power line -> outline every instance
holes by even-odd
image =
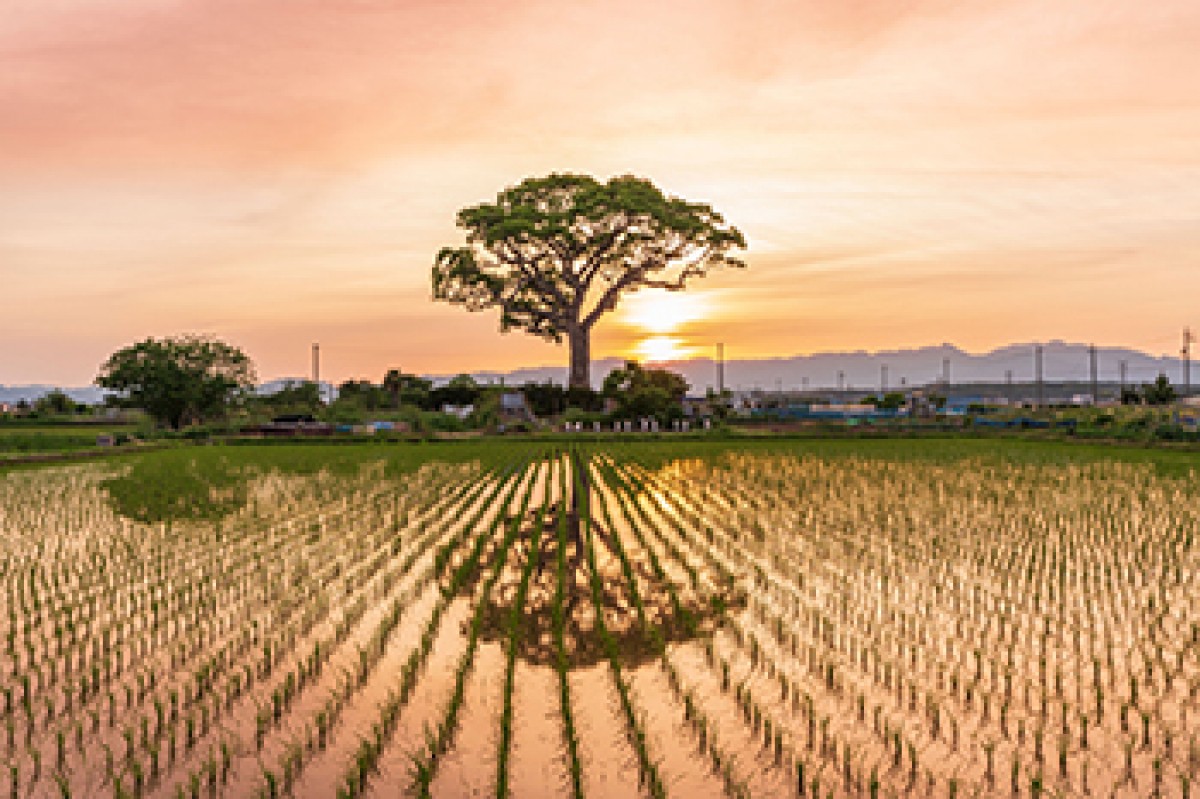
[[[1189,327],[1185,326],[1183,329],[1181,354],[1183,363],[1183,396],[1190,396],[1190,345],[1195,339]]]

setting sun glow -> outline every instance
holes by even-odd
[[[682,360],[692,356],[694,348],[685,346],[680,338],[669,336],[654,336],[640,341],[635,350],[642,360],[651,363],[657,363]]]
[[[687,325],[705,318],[710,312],[709,302],[704,295],[681,292],[651,291],[632,295],[622,305],[623,323],[652,335],[638,341],[634,348],[637,358],[647,362],[662,362],[683,360],[695,354],[695,348],[679,335]]]
[[[658,290],[635,294],[626,299],[623,304],[624,317],[627,323],[654,334],[663,335],[674,332],[688,323],[702,319],[709,313],[708,302],[703,295]]]

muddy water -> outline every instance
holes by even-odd
[[[733,758],[733,767],[737,780],[745,784],[753,796],[790,796],[794,790],[790,771],[785,763],[778,767],[761,740],[744,721],[731,689],[728,693],[722,691],[720,675],[707,666],[702,646],[695,641],[670,647],[670,655],[678,670],[684,687],[692,691],[700,711],[707,718],[711,730],[716,729],[716,746],[726,759]]]
[[[396,677],[425,626],[440,594],[432,584],[406,611],[392,637],[390,645],[363,687],[353,694],[342,710],[323,751],[318,749],[304,767],[294,792],[296,796],[332,796],[342,780],[362,737],[370,733],[372,724],[378,721],[379,709],[397,682]],[[310,723],[328,695],[328,690],[314,694],[315,703],[309,712],[298,715],[293,726]],[[245,795],[234,790],[231,795]]]
[[[437,725],[442,722],[448,702],[453,694],[459,664],[468,647],[467,631],[485,585],[479,582],[471,594],[454,599],[441,625],[437,641],[411,699],[401,713],[397,727],[379,762],[377,779],[371,780],[368,790],[370,796],[396,796],[411,784],[411,764],[424,756]],[[464,694],[464,705],[460,711],[454,744],[469,723],[474,730],[481,722],[473,707],[486,714],[488,701],[480,699],[480,690],[470,693],[475,677],[482,674],[484,680],[494,677],[494,663],[481,664],[479,659],[485,650],[481,647],[476,653],[467,687],[470,696],[480,700],[468,705],[468,694]],[[519,476],[513,496],[504,507],[507,513],[515,512],[525,489],[538,476],[531,468]],[[475,530],[481,530],[490,523],[490,518],[483,518]],[[491,532],[494,538],[503,534],[503,524]],[[488,783],[481,781],[476,784],[480,792],[485,791]],[[492,742],[490,761],[494,764],[495,746]],[[438,769],[437,778],[442,778],[443,760]],[[478,741],[473,737],[471,745],[478,749]],[[452,640],[443,641],[451,629]],[[466,773],[464,769],[459,771],[460,776]]]
[[[633,695],[634,703],[641,713],[651,753],[658,765],[660,776],[670,795],[698,799],[715,798],[725,795],[722,779],[710,769],[710,763],[698,750],[698,735],[685,719],[684,706],[675,697],[669,686],[666,674],[659,663],[652,663],[624,673]]]
[[[309,726],[315,726],[315,717],[344,672],[352,670],[357,660],[357,647],[365,644],[393,599],[409,589],[429,558],[423,558],[399,579],[387,596],[378,595],[374,589],[382,571],[342,599],[343,608],[359,596],[367,598],[369,603],[365,613],[325,666],[319,683],[306,686],[285,713],[282,724],[269,731],[262,751],[256,751],[254,744],[254,716],[258,703],[269,702],[271,687],[281,684],[284,674],[296,663],[296,658],[308,653],[314,640],[328,639],[332,632],[332,622],[329,617],[296,643],[270,680],[256,684],[251,693],[236,704],[232,712],[221,720],[218,729],[220,738],[231,742],[233,761],[230,773],[229,795],[249,795],[264,784],[264,769],[270,769],[278,778],[283,772],[281,760],[288,747],[306,741]],[[191,769],[200,767],[209,750],[202,746],[192,758],[181,762],[174,778],[163,783],[164,795],[170,795],[174,785],[184,780]],[[412,551],[417,538],[410,528],[401,557]],[[341,721],[349,717],[343,712]]]
[[[517,661],[513,694],[513,739],[509,762],[511,793],[512,797],[568,796],[570,791],[570,777],[562,726],[558,677],[553,667],[533,666]]]
[[[398,689],[398,675],[420,637],[441,594],[436,585],[432,584],[406,609],[397,629],[393,631],[383,657],[372,671],[366,685],[352,696],[341,714],[329,748],[324,752],[319,752],[305,768],[296,795],[330,795],[342,780],[359,742],[379,719],[379,711],[390,692]],[[459,506],[449,509],[454,521],[446,526],[433,545],[425,545],[425,551],[397,586],[397,590],[406,590],[418,577],[426,572],[437,546],[461,530],[462,521],[481,507],[486,498],[485,493],[471,501],[467,507]],[[412,544],[403,550],[398,557],[407,557],[412,548]],[[364,628],[360,633],[369,635],[370,628]]]
[[[464,695],[464,703],[459,716],[459,724],[451,749],[441,760],[439,770],[431,787],[432,795],[438,797],[474,797],[495,796],[496,761],[505,666],[504,652],[499,644],[480,642]]]
[[[169,746],[165,741],[158,745],[163,776],[148,785],[147,795],[172,796],[176,785],[186,782],[190,771],[199,771],[214,752],[220,740],[229,742],[236,762],[239,753],[249,756],[251,761],[232,772],[245,771],[261,777],[262,766],[274,767],[274,763],[259,763],[253,752],[253,737],[255,701],[269,701],[269,690],[265,686],[277,683],[294,663],[298,652],[303,651],[317,635],[317,629],[299,637],[289,646],[284,646],[285,657],[276,667],[275,676],[265,683],[256,682],[254,689],[237,700],[231,712],[223,710],[219,715],[212,713],[212,725],[207,735],[197,726],[197,745],[189,752],[185,747],[183,721],[176,726],[179,737],[174,758],[169,755]],[[90,752],[83,771],[91,782],[85,793],[91,794],[104,789],[103,757],[99,749],[101,744],[107,744],[116,755],[126,749],[118,728],[107,735],[93,740],[95,751]],[[181,664],[173,673],[174,679],[161,685],[158,694],[163,697],[173,683],[182,690],[191,674],[191,668]],[[135,725],[138,714],[149,714],[151,709],[147,704],[121,720],[122,725]],[[289,619],[293,614],[279,614],[274,620],[274,632],[282,631],[290,625]],[[199,718],[199,708],[181,708],[180,717]],[[254,658],[254,652],[252,648],[247,655],[239,659],[237,669]],[[124,781],[126,790],[132,788],[131,780],[127,775]],[[204,703],[211,709],[211,700]],[[203,656],[203,649],[196,656]]]
[[[569,684],[575,716],[583,778],[583,794],[590,799],[620,799],[648,795],[638,786],[638,765],[636,755],[625,736],[625,725],[610,669],[606,662],[596,666],[575,670],[569,676]]]
[[[570,791],[570,774],[562,724],[558,675],[552,667],[530,664],[518,657],[515,667],[512,701],[512,741],[508,764],[511,797],[566,796]],[[544,485],[547,502],[565,502],[564,466],[561,459],[551,463]]]
[[[367,796],[382,797],[401,797],[410,785],[410,767],[413,759],[421,754],[425,744],[426,732],[434,729],[441,719],[445,705],[453,691],[457,666],[467,644],[464,628],[469,621],[472,605],[468,598],[459,598],[452,602],[442,620],[425,668],[408,703],[400,714],[399,721],[379,761],[379,774],[369,782]],[[348,757],[343,763],[343,770],[351,764]],[[329,796],[334,794],[317,792],[315,796]],[[398,670],[392,674],[398,684]]]

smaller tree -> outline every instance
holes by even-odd
[[[683,414],[681,404],[689,385],[683,376],[665,369],[645,368],[634,361],[628,361],[623,368],[614,369],[604,380],[602,393],[605,398],[614,401],[616,405],[614,415],[621,418],[653,417],[664,420]]]
[[[95,382],[99,386],[117,392],[116,402],[121,405],[142,408],[159,423],[177,429],[187,421],[198,421],[224,414],[230,402],[254,384],[255,375],[251,360],[240,349],[215,339],[195,335],[160,339],[150,338],[117,351],[102,366]]]
[[[1145,402],[1149,405],[1166,405],[1172,403],[1176,397],[1176,392],[1165,374],[1160,374],[1154,383],[1144,385],[1142,390]]]
[[[880,397],[873,395],[864,398],[863,403],[873,405],[881,410],[897,410],[906,404],[906,400],[904,394],[897,392],[889,392]]]
[[[383,388],[390,395],[392,402],[392,407],[397,408],[402,404],[407,405],[421,406],[425,404],[432,386],[431,381],[412,374],[407,374],[398,369],[390,369],[385,375],[383,382]]]
[[[317,383],[305,380],[301,381],[288,380],[276,391],[258,398],[258,403],[273,413],[294,413],[311,414],[316,412],[322,405],[321,388]]]
[[[54,389],[41,397],[36,401],[34,407],[36,411],[43,414],[60,415],[67,415],[77,413],[79,406],[72,398],[60,389]]]
[[[482,394],[481,388],[469,374],[459,374],[443,385],[429,391],[427,402],[429,408],[435,410],[439,409],[446,405],[465,406],[477,404]]]

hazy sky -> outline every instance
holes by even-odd
[[[722,339],[731,358],[951,342],[976,352],[1014,341],[1059,338],[1174,352],[1182,325],[1200,323],[1200,3],[1189,0],[718,2],[470,2],[383,0],[5,0],[0,22],[0,383],[87,384],[109,352],[141,338],[189,332],[211,333],[246,348],[264,378],[306,373],[311,342],[321,341],[327,378],[380,377],[387,367],[442,372],[566,362],[566,350],[520,333],[499,334],[496,312],[476,314],[430,301],[429,270],[437,247],[459,242],[453,215],[526,176],[559,171],[646,175],[670,193],[711,203],[747,234],[749,269],[706,277],[672,330],[646,330],[648,295],[599,323],[593,355],[624,355],[654,331],[704,351]]]

